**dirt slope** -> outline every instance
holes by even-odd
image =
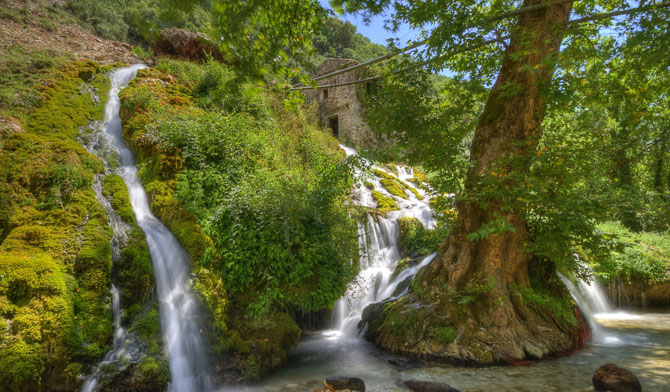
[[[68,52],[80,59],[92,59],[104,65],[118,61],[126,63],[137,63],[142,61],[131,53],[131,46],[125,43],[105,40],[94,35],[75,23],[64,23],[60,20],[54,20],[54,16],[44,11],[43,4],[39,5],[31,1],[7,0],[0,0],[0,51],[4,51],[11,46],[17,46],[28,49],[48,49],[60,52]],[[52,1],[57,5],[59,1]]]

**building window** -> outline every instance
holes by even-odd
[[[328,119],[328,126],[332,131],[334,136],[338,138],[339,132],[339,123],[338,118],[339,117],[335,116]]]
[[[323,99],[327,99],[328,97],[328,89],[324,89],[322,93],[323,97]]]

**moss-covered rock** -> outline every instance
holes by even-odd
[[[372,191],[372,196],[374,200],[377,204],[377,210],[383,214],[387,213],[391,211],[398,210],[398,207],[395,201],[391,198],[385,195],[378,191]]]
[[[115,211],[119,214],[124,221],[132,224],[136,224],[136,219],[129,201],[129,196],[128,191],[122,178],[117,174],[112,173],[105,176],[103,183],[103,193],[110,202]]]
[[[91,186],[94,175],[103,171],[102,163],[77,143],[78,131],[92,120],[100,118],[110,83],[94,62],[69,62],[60,68],[41,74],[46,78],[29,87],[41,91],[38,104],[23,106],[20,119],[24,132],[3,136],[0,157],[0,183],[4,184],[0,196],[4,217],[0,248],[0,317],[4,326],[0,334],[0,377],[4,390],[29,390],[76,389],[80,383],[80,374],[99,359],[111,346],[112,326],[109,291],[111,272],[110,230],[103,208],[98,204]]]
[[[404,188],[401,182],[393,179],[382,178],[380,181],[387,191],[393,195],[397,197],[404,199],[408,199],[408,198],[405,192],[406,186]]]

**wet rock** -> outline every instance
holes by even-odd
[[[399,296],[404,291],[409,288],[410,285],[414,277],[413,275],[409,276],[401,282],[398,285],[394,291],[391,296],[394,297]]]
[[[592,379],[595,391],[626,392],[637,392],[642,391],[641,384],[635,375],[629,371],[614,364],[605,364],[598,368],[594,373]]]
[[[367,323],[372,322],[384,316],[383,307],[386,302],[382,301],[383,302],[374,303],[367,306],[363,309],[361,316],[361,320],[358,325],[359,329],[363,328]]]
[[[644,309],[651,307],[666,307],[670,306],[670,282],[655,283],[647,282],[633,282],[635,283],[619,284],[611,283],[605,287],[609,298],[616,306],[640,308]]]
[[[417,392],[460,392],[447,384],[443,383],[427,381],[415,380],[413,379],[402,382],[411,390]]]
[[[396,358],[391,358],[387,360],[388,363],[393,366],[401,370],[405,370],[417,367],[418,366],[416,362],[408,360],[408,359],[398,357]]]
[[[182,29],[174,28],[162,29],[158,37],[151,45],[153,51],[157,54],[169,55],[191,60],[202,60],[210,56],[222,62],[223,58],[216,44],[212,41],[204,33],[197,33]]]
[[[365,385],[363,380],[359,378],[355,377],[331,377],[324,380],[325,391],[342,391],[347,390],[352,391],[365,392]]]

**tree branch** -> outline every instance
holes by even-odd
[[[506,36],[495,39],[484,41],[480,44],[451,53],[432,58],[407,68],[396,71],[386,75],[380,75],[353,81],[326,85],[322,85],[314,87],[310,86],[300,86],[302,83],[297,84],[290,88],[291,91],[329,88],[363,83],[403,72],[423,66],[435,61],[442,60],[454,55],[470,51],[494,43],[502,43],[510,37]],[[666,1],[658,4],[643,6],[630,9],[607,13],[595,14],[590,16],[569,21],[570,26],[588,22],[598,20],[660,8],[670,7],[670,1]],[[393,52],[381,57],[327,74],[312,78],[314,81],[332,77],[390,58],[425,44],[429,40],[424,40],[401,50],[402,51]],[[514,15],[542,8],[547,6],[533,6],[519,9],[515,11],[497,16],[498,19],[504,18],[504,15],[515,13]]]

